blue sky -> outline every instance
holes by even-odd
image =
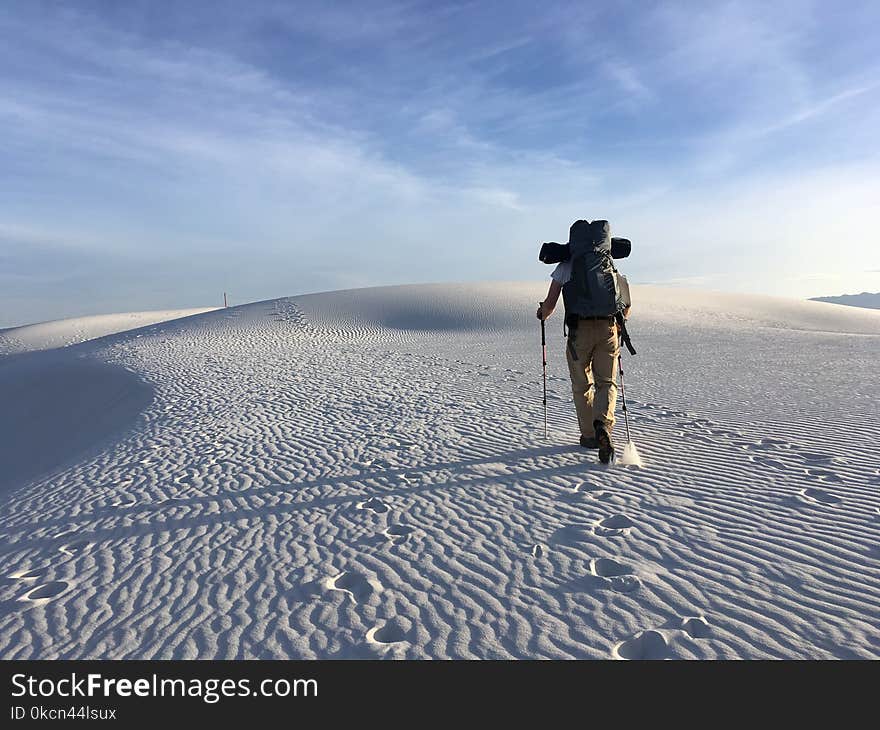
[[[875,2],[378,2],[5,2],[0,14],[0,327],[79,314],[217,304],[226,290],[234,303],[314,291],[413,282],[540,279],[550,273],[536,259],[540,240],[564,240],[575,218],[609,218],[614,233],[632,238],[635,253],[622,267],[634,281],[802,297],[880,289],[880,151],[875,138],[880,125],[880,6]]]

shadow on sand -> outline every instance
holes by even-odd
[[[73,462],[98,448],[110,439],[116,440],[121,434],[135,424],[139,416],[152,402],[154,388],[123,368],[75,356],[69,351],[59,350],[0,358],[0,497]]]

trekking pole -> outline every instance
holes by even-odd
[[[538,305],[542,315],[541,320],[542,359],[543,377],[543,398],[544,420],[544,428],[545,440],[547,437],[547,389],[546,372],[547,364],[546,349],[545,326],[545,321],[543,317],[543,303],[539,301]]]

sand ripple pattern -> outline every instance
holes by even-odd
[[[788,328],[769,329],[695,307],[671,322],[660,305],[646,306],[631,328],[641,354],[627,362],[631,425],[646,467],[602,467],[578,444],[561,336],[549,336],[550,439],[542,434],[540,337],[533,311],[545,285],[472,286],[441,296],[431,288],[395,297],[374,292],[354,314],[351,294],[341,293],[267,301],[169,322],[78,346],[75,355],[126,368],[152,387],[155,395],[133,427],[100,444],[76,463],[5,493],[0,515],[0,653],[4,659],[101,658],[879,658],[880,649],[880,465],[877,458],[880,337]],[[827,377],[828,362],[844,363],[834,378]]]

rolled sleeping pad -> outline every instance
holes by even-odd
[[[611,242],[611,254],[613,259],[620,259],[628,257],[630,255],[632,246],[630,240],[625,238],[612,237]]]
[[[569,260],[570,256],[570,244],[563,244],[552,242],[548,242],[542,244],[539,254],[539,260],[546,264],[555,264],[560,262]],[[626,258],[630,255],[632,246],[631,241],[625,238],[611,237],[611,254],[613,259],[619,259]]]
[[[553,264],[568,260],[570,256],[570,251],[569,244],[561,244],[553,242],[542,243],[539,255],[539,260],[546,264]]]

